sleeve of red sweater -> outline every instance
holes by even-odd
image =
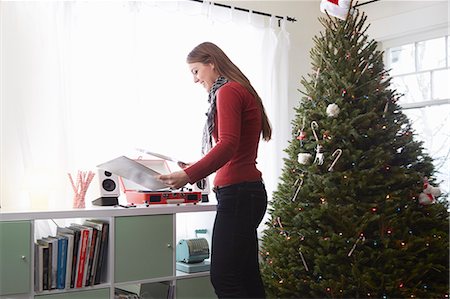
[[[216,145],[199,161],[185,169],[184,169],[190,179],[190,183],[192,184],[216,171],[228,162],[233,157],[237,150],[240,141],[242,109],[243,101],[239,91],[229,84],[226,84],[217,91],[216,97],[216,104],[217,110],[215,123],[217,132]]]

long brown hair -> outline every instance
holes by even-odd
[[[225,76],[228,80],[237,82],[244,86],[255,98],[260,105],[262,113],[262,138],[267,141],[271,139],[272,129],[264,107],[261,99],[256,91],[253,87],[248,79],[218,46],[210,42],[204,42],[195,47],[187,56],[187,63],[195,63],[197,62],[205,64],[212,63],[220,75]]]

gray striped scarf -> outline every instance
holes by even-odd
[[[207,118],[204,128],[203,132],[202,145],[202,154],[204,155],[209,152],[212,147],[212,133],[214,129],[216,112],[216,93],[219,88],[229,81],[223,76],[219,76],[213,84],[209,92],[208,102],[211,104],[206,114]]]

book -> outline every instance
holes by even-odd
[[[80,238],[81,234],[81,230],[75,227],[68,227],[64,228],[64,230],[68,230],[68,233],[73,232],[74,237],[73,244],[72,259],[70,278],[70,283],[69,287],[74,289],[76,278],[78,261],[79,251]]]
[[[94,284],[99,284],[105,281],[108,252],[109,229],[109,222],[95,219],[90,221],[100,224],[102,226],[101,233],[101,239],[99,251],[98,256],[97,266],[95,272]]]
[[[80,237],[80,241],[78,253],[77,263],[77,267],[75,285],[76,288],[80,288],[85,286],[87,262],[87,256],[89,252],[90,245],[90,241],[92,237],[92,228],[87,227],[79,224],[71,224],[71,227],[75,227],[79,229],[81,234]]]
[[[94,262],[95,251],[97,243],[98,230],[94,227],[92,227],[92,237],[90,241],[90,247],[88,257],[87,267],[86,272],[85,285],[87,286],[91,285],[91,276],[93,268]]]
[[[114,298],[117,299],[140,299],[141,297],[137,294],[133,292],[128,291],[123,289],[115,288],[114,293]]]
[[[70,288],[72,272],[73,255],[74,247],[74,241],[75,235],[73,230],[66,228],[62,227],[58,227],[57,230],[57,235],[63,236],[67,238],[67,250],[66,267],[65,288],[65,289],[69,289]]]
[[[57,281],[56,288],[59,289],[65,289],[66,271],[67,255],[68,239],[65,237],[59,235],[55,237],[58,241],[57,265]]]
[[[92,258],[92,262],[90,270],[88,274],[89,274],[88,280],[86,284],[91,286],[94,285],[95,281],[95,275],[97,270],[101,243],[102,236],[101,238],[102,230],[102,224],[97,222],[94,220],[85,220],[83,224],[87,226],[90,226],[94,228],[95,241],[93,253]]]
[[[34,281],[35,291],[38,292],[42,292],[43,290],[43,249],[36,241],[34,244],[35,263],[34,272]]]
[[[42,280],[42,290],[49,290],[51,287],[51,260],[52,262],[51,255],[51,248],[52,244],[49,244],[46,240],[42,239],[38,239],[36,242],[38,243],[40,252],[42,249],[42,275],[40,279],[40,283]]]
[[[49,290],[50,288],[50,267],[49,269],[50,261],[50,256],[49,249],[48,245],[41,245],[43,249],[42,248],[43,254],[43,269],[42,276],[43,290]]]
[[[49,279],[49,289],[56,289],[57,283],[57,273],[58,251],[58,240],[49,236],[42,239],[42,240],[48,244],[49,248],[49,261],[48,265]]]

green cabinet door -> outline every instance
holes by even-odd
[[[115,255],[114,282],[122,282],[149,279],[161,277],[173,276],[173,238],[174,234],[173,227],[173,215],[153,215],[149,216],[141,216],[115,217],[115,243],[114,245]]]
[[[176,299],[206,299],[217,298],[217,297],[211,284],[209,275],[205,277],[187,278],[176,280]]]
[[[14,221],[8,222],[0,222],[0,295],[18,294],[30,292],[31,266],[31,223],[28,221]]]
[[[104,288],[102,289],[75,291],[53,294],[40,295],[35,297],[37,299],[57,299],[61,298],[68,299],[109,299],[110,297],[110,290]]]

